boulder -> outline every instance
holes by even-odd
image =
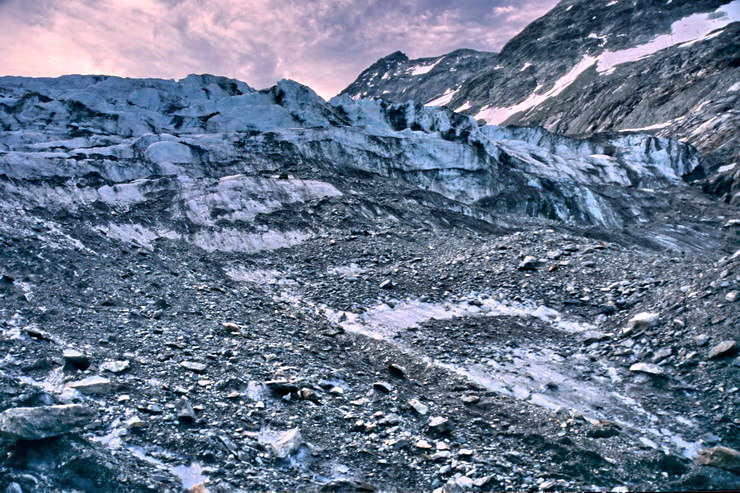
[[[656,313],[643,312],[638,314],[632,318],[628,322],[628,328],[632,330],[639,330],[651,328],[655,326],[659,323],[660,319],[660,315]]]
[[[699,465],[716,467],[722,469],[732,472],[736,474],[740,474],[740,453],[736,450],[727,447],[717,446],[708,449],[702,450],[696,458],[695,463]]]
[[[93,410],[83,405],[77,404],[69,404],[67,405],[59,405],[36,407],[22,407],[9,409],[0,414],[0,436],[13,439],[36,440],[62,435],[91,422],[95,415]]]
[[[298,449],[302,443],[302,437],[299,428],[294,428],[285,432],[275,439],[270,445],[276,458],[281,459],[285,459],[298,450]]]
[[[710,350],[708,355],[708,359],[716,359],[731,356],[737,353],[737,346],[736,341],[732,340],[728,340],[720,343],[715,346]]]
[[[109,392],[111,388],[111,383],[109,379],[98,376],[92,376],[69,384],[66,386],[85,394],[104,394]]]

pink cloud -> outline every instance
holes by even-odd
[[[554,5],[557,0],[526,0],[513,7],[510,1],[465,0],[451,4],[437,0],[131,0],[92,1],[88,0],[0,0],[0,42],[5,50],[0,62],[0,73],[8,75],[55,76],[71,73],[97,73],[136,77],[182,78],[189,73],[211,73],[238,78],[258,88],[271,85],[280,78],[292,78],[310,86],[326,98],[336,94],[377,58],[399,49],[414,57],[438,55],[461,47],[496,50],[528,23]]]

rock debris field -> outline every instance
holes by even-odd
[[[2,79],[0,155],[0,491],[222,492],[267,490],[334,491],[663,490],[738,489],[738,327],[740,323],[740,236],[737,209],[708,198],[681,178],[700,164],[693,149],[677,142],[641,135],[568,139],[536,129],[479,128],[473,120],[444,110],[341,99],[326,104],[309,89],[287,80],[263,92],[229,79],[195,75],[179,82],[81,77],[24,81]]]

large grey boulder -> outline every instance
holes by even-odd
[[[77,404],[69,404],[67,405],[59,405],[36,407],[23,407],[8,409],[0,414],[0,436],[13,439],[37,440],[62,435],[91,422],[94,418],[95,412],[86,406]]]

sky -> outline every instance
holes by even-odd
[[[558,0],[0,0],[0,46],[4,47],[0,61],[0,75],[55,76],[73,73],[180,79],[190,73],[210,73],[239,79],[258,89],[271,86],[279,79],[289,78],[310,86],[325,99],[335,95],[377,59],[400,49],[411,58],[440,55],[461,47],[495,52],[530,22],[554,7]]]

